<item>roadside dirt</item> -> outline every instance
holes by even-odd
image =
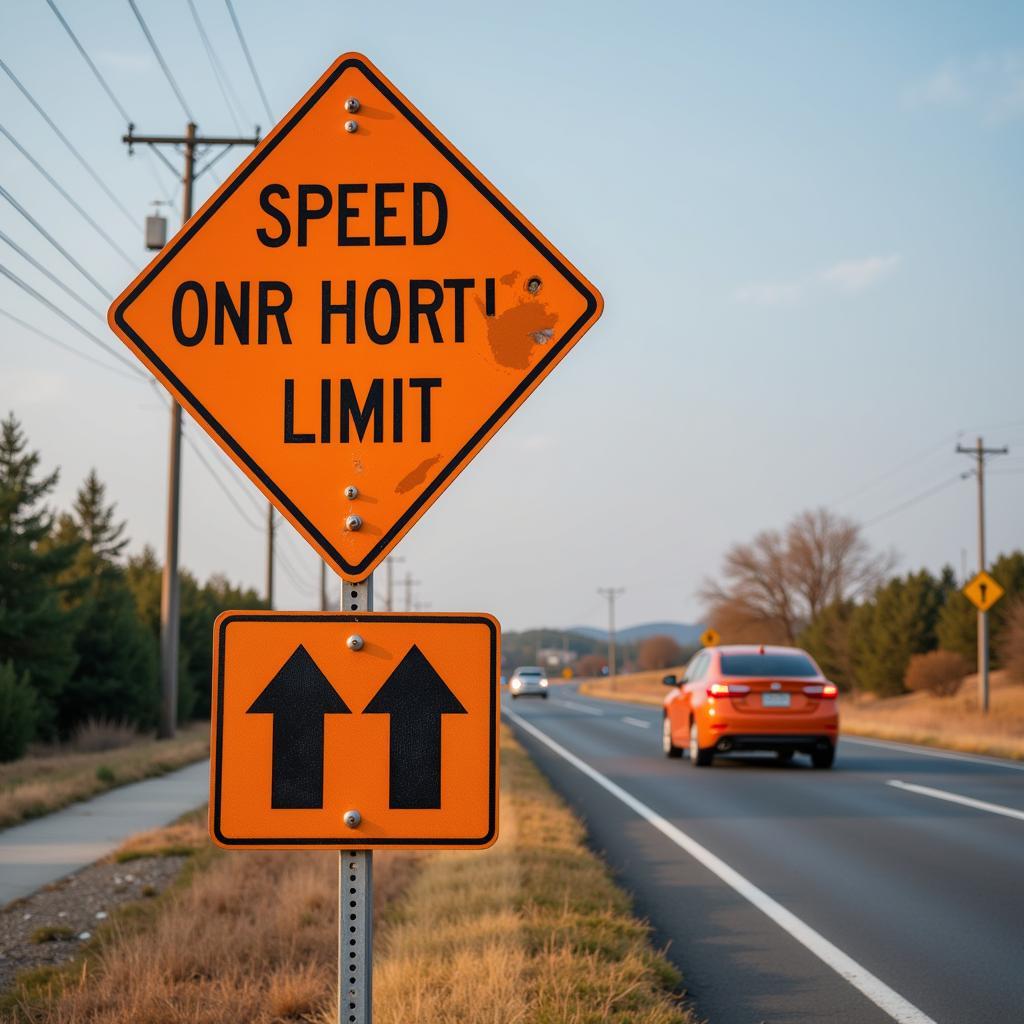
[[[185,856],[140,857],[123,863],[105,861],[94,864],[29,896],[15,901],[0,910],[0,994],[8,989],[17,973],[32,968],[60,965],[76,956],[82,946],[117,907],[130,902],[154,897],[171,885],[189,858]]]

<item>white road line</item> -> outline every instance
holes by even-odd
[[[992,757],[976,756],[955,752],[925,748],[920,746],[888,741],[871,740],[844,734],[840,737],[842,743],[852,743],[888,749],[893,749],[929,757],[952,760],[963,761],[1012,770],[1024,771],[1024,764],[1017,763],[1009,760]]]
[[[594,715],[600,716],[604,716],[604,711],[586,706],[575,701],[559,700],[558,703],[563,706],[575,710]]]
[[[651,724],[650,722],[641,720],[627,716],[622,718],[623,722],[639,728],[649,728]]]
[[[897,780],[889,780],[886,785],[922,795],[1019,820],[1024,820],[1024,811],[1018,810],[1000,805],[974,799],[934,788],[907,783]]]
[[[622,802],[738,893],[873,1002],[899,1024],[937,1024],[933,1020],[776,901],[687,834],[514,712],[506,713],[521,728]]]

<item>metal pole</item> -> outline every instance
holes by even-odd
[[[161,661],[161,701],[158,728],[158,738],[171,739],[176,733],[177,711],[180,615],[179,539],[181,447],[181,407],[171,398],[171,424],[168,467],[168,494],[165,555],[161,591],[160,657]],[[195,138],[196,125],[190,122],[186,130],[184,149],[182,224],[186,224],[192,213],[194,173]]]
[[[988,628],[987,611],[979,610],[977,627],[979,691],[979,706],[983,714],[987,714],[989,709],[989,675]],[[984,462],[985,454],[982,438],[978,437],[977,442],[978,519],[979,565],[979,571],[986,571],[984,488]]]
[[[320,570],[320,603],[321,611],[328,611],[327,581],[327,565],[325,561],[321,561]]]
[[[372,850],[339,851],[339,944],[338,967],[338,1024],[372,1024],[372,913],[373,909]],[[348,612],[373,611],[373,581],[372,576],[360,584],[342,579],[340,609]]]
[[[266,578],[265,590],[267,607],[273,610],[274,602],[274,533],[275,529],[274,506],[268,502],[267,524]]]

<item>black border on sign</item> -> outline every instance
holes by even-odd
[[[209,426],[262,483],[316,541],[345,576],[359,576],[375,565],[390,543],[429,502],[489,432],[531,388],[548,367],[564,351],[597,308],[597,297],[503,200],[484,183],[406,103],[361,60],[353,57],[342,63],[252,158],[242,170],[160,258],[114,310],[114,321]],[[350,564],[292,501],[127,322],[125,315],[131,304],[303,118],[344,71],[354,67],[359,69],[462,175],[586,300],[585,310],[487,420],[360,562]]]
[[[377,613],[370,612],[354,613],[329,612],[300,614],[290,613],[238,612],[228,614],[220,620],[217,641],[217,663],[215,667],[217,693],[216,738],[216,753],[212,767],[214,783],[211,829],[218,842],[229,847],[323,847],[333,849],[368,847],[383,848],[391,846],[414,847],[486,846],[496,837],[497,786],[498,630],[492,618],[480,615],[439,614],[433,615]],[[228,838],[221,829],[224,685],[228,625],[236,621],[323,623],[364,622],[486,625],[490,640],[489,756],[488,830],[483,837],[360,839],[350,833],[344,836],[292,839],[276,837],[264,838]]]

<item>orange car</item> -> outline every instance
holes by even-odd
[[[836,685],[828,681],[808,653],[792,647],[732,645],[703,649],[691,659],[682,678],[664,676],[664,683],[673,689],[664,700],[663,751],[667,757],[680,757],[687,748],[692,766],[710,766],[715,754],[746,750],[773,750],[781,761],[788,762],[796,752],[809,754],[815,768],[831,768],[839,732]]]

